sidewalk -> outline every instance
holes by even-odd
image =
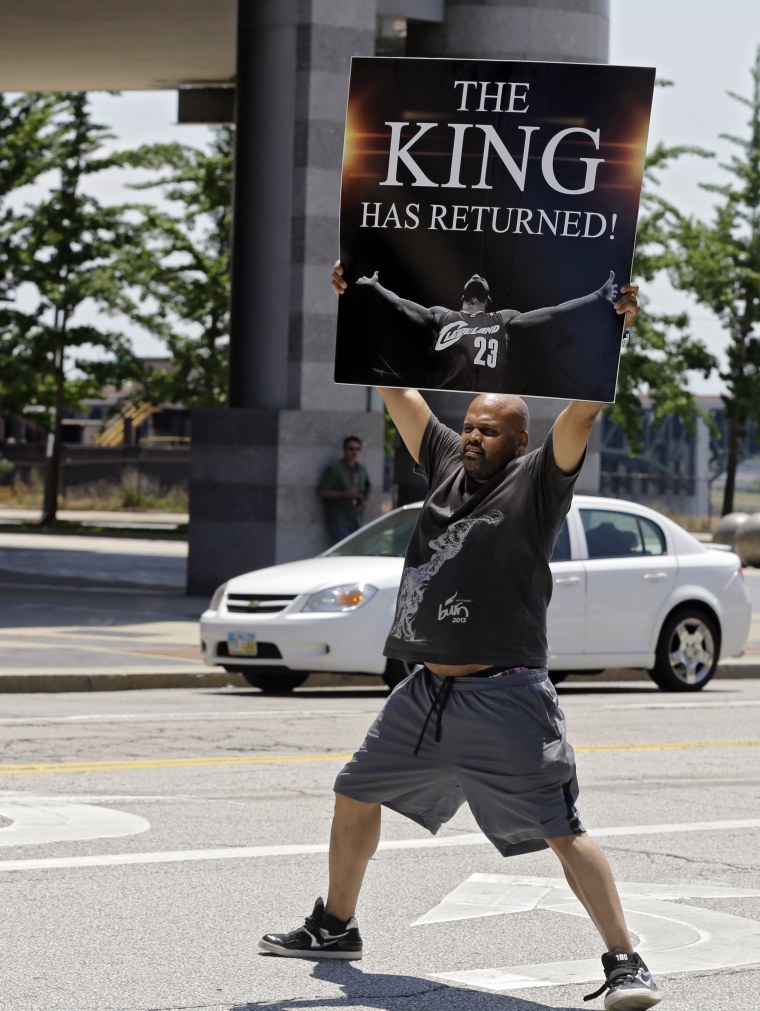
[[[93,510],[59,510],[56,517],[63,522],[78,523],[87,526],[145,529],[168,529],[187,525],[189,518],[188,513],[171,513],[159,511],[139,511],[125,510],[115,511]],[[0,526],[27,523],[39,523],[42,511],[33,509],[0,507]]]

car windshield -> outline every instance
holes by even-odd
[[[371,556],[404,557],[408,542],[420,511],[419,506],[391,513],[366,527],[361,529],[339,544],[323,553],[328,556]]]

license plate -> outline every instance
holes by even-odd
[[[257,646],[256,635],[252,633],[239,633],[227,632],[227,640],[228,652],[230,656],[249,657],[257,655]]]

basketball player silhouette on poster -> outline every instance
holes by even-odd
[[[510,308],[496,310],[488,306],[492,301],[488,281],[478,273],[469,278],[463,288],[460,309],[453,309],[438,305],[426,307],[401,296],[380,284],[379,272],[375,271],[371,276],[361,276],[355,282],[357,287],[370,289],[420,328],[422,341],[429,354],[428,379],[441,389],[488,392],[500,392],[511,387],[514,382],[509,365],[510,358],[509,349],[512,336],[540,332],[540,327],[561,320],[562,316],[577,310],[600,303],[607,303],[611,307],[617,298],[618,288],[612,271],[602,286],[589,294],[556,305],[523,312]]]

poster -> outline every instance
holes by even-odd
[[[335,373],[336,383],[504,393],[609,402],[614,401],[624,323],[610,305],[630,278],[654,78],[654,69],[586,64],[366,57],[352,60],[346,126],[341,195],[340,256],[348,288],[339,300]]]

